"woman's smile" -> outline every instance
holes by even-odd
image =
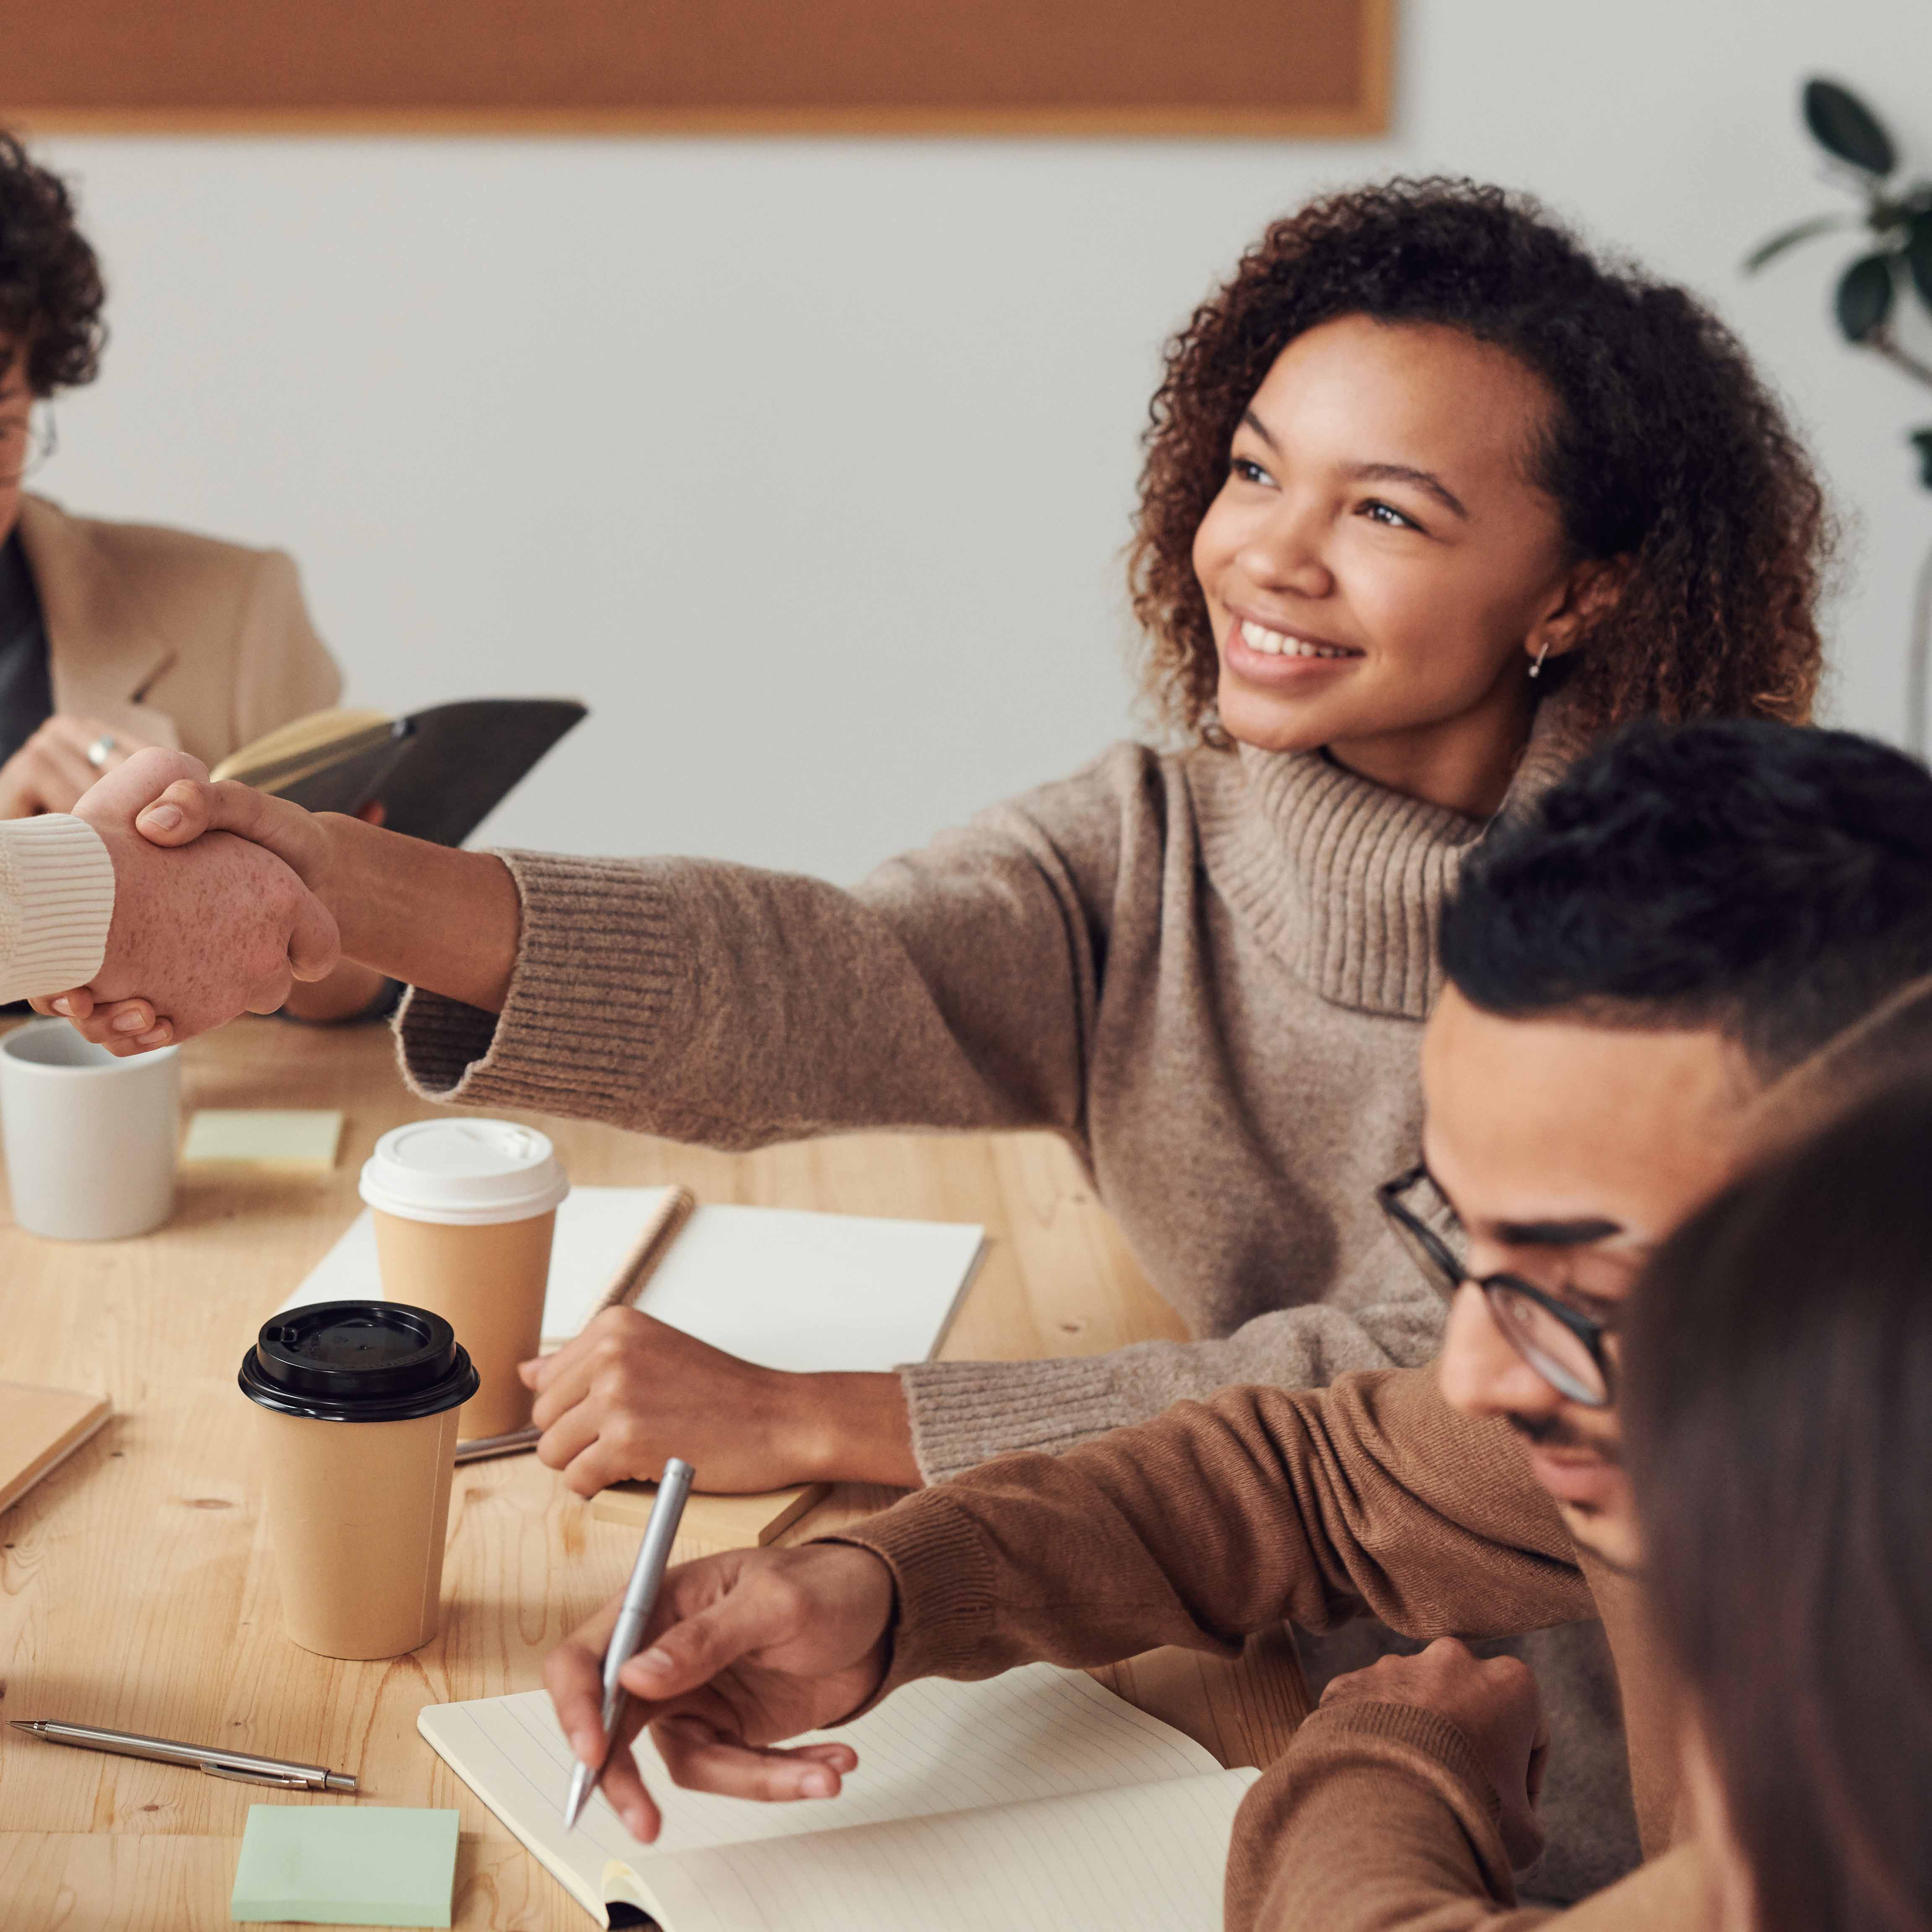
[[[1266,688],[1300,687],[1311,679],[1332,679],[1362,661],[1364,653],[1359,650],[1282,626],[1270,626],[1254,617],[1231,612],[1224,654],[1226,670],[1246,682]]]

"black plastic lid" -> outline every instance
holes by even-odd
[[[429,1311],[386,1300],[316,1304],[280,1313],[265,1323],[237,1378],[242,1392],[266,1408],[306,1418],[346,1421],[392,1421],[430,1415],[458,1406],[476,1392],[480,1378],[448,1322]]]

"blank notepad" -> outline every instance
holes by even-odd
[[[1047,1932],[1214,1932],[1220,1923],[1222,1871],[1234,1814],[1256,1772],[1226,1772],[1194,1741],[1120,1700],[1085,1675],[1034,1664],[982,1684],[922,1680],[830,1736],[851,1744],[861,1761],[838,1800],[770,1807],[673,1786],[647,1737],[638,1745],[638,1762],[665,1816],[658,1844],[638,1846],[599,1794],[573,1834],[563,1832],[560,1814],[573,1762],[542,1693],[424,1708],[418,1727],[439,1753],[593,1916],[608,1924],[608,1904],[624,1902],[651,1913],[668,1932],[857,1932],[998,1926]]]
[[[904,1362],[927,1360],[936,1349],[976,1269],[984,1241],[980,1226],[720,1204],[698,1207],[633,1305],[722,1349],[761,1366],[794,1371],[890,1370]],[[668,1188],[574,1188],[560,1206],[542,1332],[547,1346],[573,1338],[597,1306]],[[373,1225],[364,1210],[281,1307],[382,1294]]]

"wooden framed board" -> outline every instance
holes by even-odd
[[[1110,136],[1353,136],[1380,133],[1388,124],[1393,0],[0,0],[0,122],[23,131],[575,133]]]

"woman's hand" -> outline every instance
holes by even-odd
[[[0,819],[16,819],[50,812],[69,812],[105,772],[119,766],[136,752],[150,748],[146,740],[95,719],[57,713],[46,722],[0,768]],[[98,764],[89,759],[90,749],[101,746]]]
[[[668,1574],[639,1654],[625,1666],[620,1679],[630,1698],[601,1788],[635,1838],[655,1840],[662,1821],[628,1745],[646,1723],[674,1781],[686,1787],[772,1802],[835,1796],[859,1760],[850,1746],[827,1743],[788,1750],[770,1748],[783,1738],[840,1722],[874,1695],[887,1670],[896,1588],[884,1560],[855,1546],[822,1543],[794,1549],[733,1551],[681,1566]],[[616,1598],[549,1654],[544,1673],[562,1728],[579,1761],[596,1766],[604,1757],[602,1663],[621,1601]]]
[[[1388,1655],[1367,1668],[1335,1678],[1319,1700],[1323,1706],[1358,1700],[1409,1705],[1431,1711],[1456,1726],[1466,1736],[1500,1798],[1502,1835],[1512,1864],[1520,1869],[1532,1862],[1543,1850],[1544,1834],[1536,1811],[1550,1736],[1534,1674],[1514,1657],[1480,1660],[1460,1641],[1444,1637],[1413,1657]]]
[[[532,1420],[545,1431],[537,1453],[579,1495],[589,1496],[616,1480],[656,1478],[672,1454],[694,1463],[711,1492],[756,1492],[802,1481],[852,1480],[916,1486],[920,1481],[899,1378],[892,1374],[792,1375],[745,1362],[637,1310],[620,1307],[602,1313],[567,1346],[520,1367],[522,1380],[537,1394]]]

